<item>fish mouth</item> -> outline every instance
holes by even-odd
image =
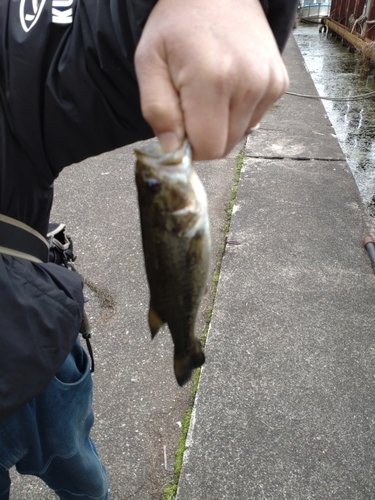
[[[191,146],[186,138],[181,146],[181,147],[171,152],[165,153],[162,149],[160,143],[157,141],[150,143],[139,149],[134,150],[138,160],[141,161],[147,162],[147,158],[154,160],[156,160],[157,164],[167,166],[171,165],[176,165],[190,161],[191,157]]]

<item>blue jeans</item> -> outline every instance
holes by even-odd
[[[9,469],[15,465],[19,473],[39,476],[49,487],[53,489],[61,500],[108,500],[108,488],[106,472],[101,463],[94,445],[88,436],[94,420],[92,409],[92,382],[88,357],[78,341],[60,370],[54,378],[46,391],[36,397],[19,411],[0,424],[0,500],[8,500],[10,487]]]

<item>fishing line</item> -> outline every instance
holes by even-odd
[[[303,98],[316,99],[322,100],[341,101],[352,101],[370,98],[370,97],[375,96],[375,91],[374,91],[360,95],[358,95],[350,97],[336,97],[318,96],[302,94],[297,93],[289,91],[284,92],[290,95],[299,97]]]

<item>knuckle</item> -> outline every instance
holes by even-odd
[[[178,132],[183,131],[184,127],[181,115],[179,112],[178,108],[171,105],[171,100],[158,100],[142,101],[141,108],[143,117],[151,126],[156,134],[173,131]]]
[[[151,100],[146,98],[141,100],[141,108],[143,116],[148,123],[155,123],[160,122],[163,118],[165,114],[165,108],[162,102],[160,101]]]
[[[205,83],[210,85],[215,95],[220,96],[229,94],[233,88],[238,77],[238,71],[230,58],[224,56],[218,60],[215,58],[211,58],[205,61],[202,64],[204,68],[204,72],[201,76]],[[198,75],[189,75],[195,78]]]
[[[272,94],[275,98],[275,100],[279,98],[284,94],[287,89],[289,85],[289,78],[286,70],[284,66],[281,69],[272,75],[272,79],[271,92]]]

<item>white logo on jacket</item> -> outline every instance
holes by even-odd
[[[47,0],[21,0],[20,5],[20,20],[23,30],[26,32],[30,31],[37,22]],[[74,0],[52,0],[52,23],[61,24],[69,24],[73,22],[73,10],[71,7]]]

